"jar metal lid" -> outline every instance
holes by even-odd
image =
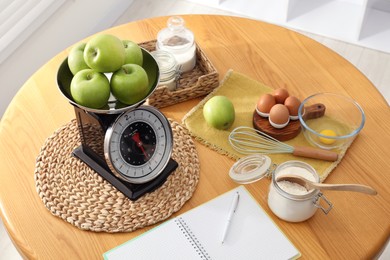
[[[236,182],[242,184],[252,183],[261,179],[268,174],[271,164],[271,158],[265,155],[255,154],[254,155],[250,155],[242,158],[235,162],[231,168],[229,172],[229,176]]]

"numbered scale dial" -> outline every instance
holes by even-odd
[[[127,112],[119,116],[106,132],[104,143],[104,153],[106,161],[111,171],[118,177],[128,182],[138,184],[144,183],[154,179],[162,172],[169,162],[173,146],[173,135],[169,122],[165,116],[154,107],[147,106],[143,106]]]

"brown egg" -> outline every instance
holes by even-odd
[[[271,109],[269,115],[269,120],[272,126],[276,127],[277,128],[281,128],[285,126],[289,122],[290,118],[288,109],[285,105],[281,104],[275,104]],[[275,126],[275,124],[277,125],[279,126]]]
[[[284,105],[288,108],[290,116],[296,117],[297,115],[298,117],[298,110],[301,103],[299,99],[297,97],[293,96],[288,96],[290,97],[287,97],[284,103]]]
[[[284,102],[289,95],[288,91],[286,89],[282,88],[279,88],[273,91],[273,96],[275,97],[276,103],[280,104],[284,104]]]
[[[261,116],[267,117],[269,112],[274,105],[276,104],[274,96],[270,94],[265,94],[261,96],[260,97],[257,103],[257,106],[256,106],[258,114]]]

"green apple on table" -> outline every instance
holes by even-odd
[[[125,104],[130,105],[134,104],[142,100],[146,97],[150,90],[148,76],[144,68],[136,64],[124,64],[119,70],[113,73],[110,83],[111,89],[112,94],[121,102]]]
[[[86,107],[98,109],[106,105],[110,96],[110,84],[108,79],[104,74],[91,69],[85,69],[76,73],[72,79],[70,87],[70,90],[72,97],[76,103]]]
[[[217,129],[222,130],[226,130],[230,128],[233,124],[235,119],[235,111],[233,103],[227,97],[223,96],[218,96],[218,95],[209,99],[205,104],[203,108],[203,115],[205,120],[208,125]]]
[[[142,50],[137,43],[134,42],[129,40],[124,40],[122,41],[125,49],[125,60],[124,64],[136,64],[142,66],[143,64],[143,55]]]
[[[98,34],[89,40],[86,44],[85,49],[83,54],[85,62],[90,68],[95,70],[99,72],[113,72],[117,70],[124,64],[125,60],[125,48],[123,44],[121,39],[113,35],[107,34]]]
[[[86,63],[84,59],[84,51],[86,44],[87,43],[81,42],[83,43],[79,43],[72,47],[69,53],[68,58],[68,64],[69,68],[73,75],[74,75],[79,71],[90,68]]]

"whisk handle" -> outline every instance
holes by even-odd
[[[332,151],[315,148],[310,147],[296,146],[294,149],[292,154],[296,156],[304,157],[308,158],[319,159],[329,161],[335,161],[339,158],[337,153]]]

